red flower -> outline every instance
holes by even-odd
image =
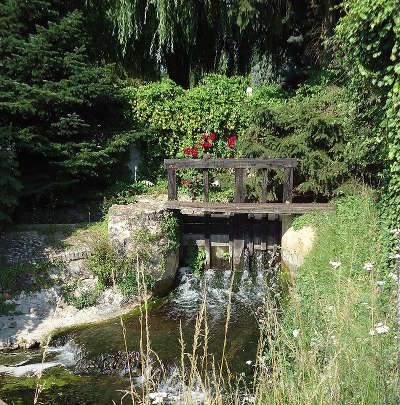
[[[191,149],[189,148],[184,148],[184,153],[186,154],[190,154],[191,153]]]
[[[205,132],[202,136],[202,139],[205,140],[207,139],[207,135]]]
[[[198,155],[198,149],[196,148],[192,148],[191,151],[192,157],[196,158]]]
[[[209,141],[205,141],[207,142],[204,142],[203,146],[206,150],[206,148],[210,148],[212,146],[210,142]]]
[[[216,135],[213,133],[211,133],[209,137],[210,140],[215,140],[216,139]]]
[[[233,145],[234,146],[235,143],[237,139],[237,135],[234,135],[230,137],[227,142],[227,145],[230,149]]]

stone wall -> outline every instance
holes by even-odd
[[[168,236],[163,234],[162,225],[163,221],[172,214],[165,209],[162,201],[141,199],[140,201],[134,204],[126,205],[113,205],[109,211],[108,226],[108,236],[109,240],[116,250],[124,253],[129,256],[136,256],[143,267],[145,274],[151,274],[154,278],[156,283],[153,291],[157,294],[162,294],[168,291],[173,285],[179,264],[179,249],[175,247],[174,249],[170,249],[171,241]]]

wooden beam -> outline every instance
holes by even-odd
[[[173,200],[177,200],[177,193],[176,174],[176,169],[172,167],[168,167],[168,200],[173,201]]]
[[[190,211],[193,213],[202,213],[207,212],[211,213],[232,214],[246,214],[250,213],[255,214],[301,214],[314,211],[334,211],[334,206],[327,203],[268,203],[264,204],[260,203],[209,203],[185,201],[168,201],[164,203],[164,207],[167,209],[186,211]]]
[[[266,203],[267,201],[267,195],[268,177],[268,169],[262,169],[262,196],[261,201],[262,203]]]
[[[167,170],[169,167],[180,168],[196,168],[200,169],[225,168],[254,168],[259,169],[268,168],[289,167],[293,168],[297,167],[297,159],[293,158],[260,159],[256,158],[251,158],[247,159],[244,158],[240,159],[164,159],[164,166]]]
[[[236,168],[235,171],[235,192],[234,199],[235,203],[243,203],[245,200],[245,169],[241,168]]]
[[[207,202],[209,201],[209,170],[207,169],[203,169],[203,185],[204,197],[204,201]]]
[[[283,202],[286,203],[292,203],[292,199],[293,179],[293,168],[286,167],[288,168],[285,168],[284,176],[283,191]]]

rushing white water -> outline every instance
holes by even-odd
[[[29,363],[29,360],[13,365],[0,365],[0,373],[4,373],[18,377],[37,374],[49,368],[57,366],[62,366],[69,367],[74,365],[82,350],[71,340],[64,345],[57,347],[50,347],[46,348],[46,357],[52,357],[52,360],[48,361]],[[52,354],[56,354],[53,357]]]
[[[226,317],[226,309],[232,284],[231,299],[231,319],[234,321],[237,316],[241,316],[243,307],[253,310],[260,304],[262,298],[271,285],[267,280],[276,270],[275,261],[276,263],[276,255],[267,255],[263,252],[256,252],[251,259],[247,250],[244,251],[243,270],[233,272],[230,270],[207,270],[202,277],[191,273],[184,274],[179,285],[170,296],[170,315],[177,318],[188,320],[194,319],[198,313],[201,303],[205,298],[207,313],[212,321],[216,321]]]

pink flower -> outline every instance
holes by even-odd
[[[190,154],[191,153],[191,149],[189,148],[184,148],[184,153],[186,154]]]
[[[207,135],[205,132],[202,136],[202,139],[205,140],[207,139]]]
[[[207,141],[203,143],[203,148],[206,148],[204,149],[209,148],[212,146],[210,142],[208,141]]]
[[[213,133],[212,132],[209,136],[210,141],[211,140],[215,140],[216,139],[216,135]]]
[[[191,149],[191,153],[193,158],[196,158],[198,155],[198,149],[194,147],[194,148]]]

